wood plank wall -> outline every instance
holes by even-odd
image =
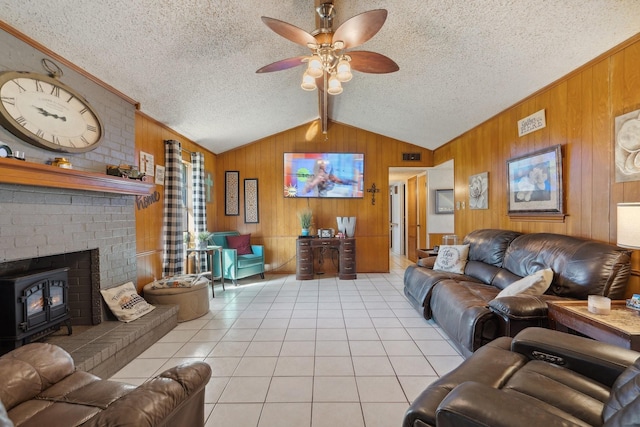
[[[224,171],[239,170],[241,183],[246,178],[257,178],[259,189],[259,224],[244,224],[243,186],[240,191],[241,196],[240,216],[224,216],[224,195],[222,191],[216,191],[217,230],[234,230],[252,234],[252,242],[265,245],[267,270],[284,273],[295,273],[296,238],[301,232],[296,212],[307,205],[314,211],[314,228],[337,228],[336,216],[356,216],[356,230],[357,272],[389,272],[389,211],[388,168],[402,166],[428,167],[433,165],[433,153],[429,150],[370,132],[330,121],[326,137],[319,130],[319,122],[315,121],[263,139],[238,149],[219,154],[215,179],[218,190],[224,184]],[[364,185],[367,190],[374,184],[381,191],[375,194],[376,205],[371,204],[371,193],[365,192],[364,199],[312,199],[284,197],[283,167],[283,156],[284,152],[357,152],[365,154]],[[422,154],[422,161],[402,161],[402,152],[417,152]]]
[[[162,264],[163,242],[162,238],[164,185],[155,185],[154,201],[147,203],[139,198],[136,199],[136,251],[138,278],[137,286],[139,291],[145,284],[162,277]],[[135,152],[136,164],[138,164],[141,151],[152,154],[156,165],[165,165],[164,156],[164,140],[180,140],[183,149],[202,152],[205,156],[205,170],[215,176],[216,155],[203,149],[198,145],[160,123],[140,112],[136,112],[135,123]],[[216,217],[213,202],[207,205],[207,221],[210,229],[215,229]],[[183,159],[189,161],[191,156],[183,151]],[[212,202],[214,197],[212,193]]]
[[[468,180],[470,175],[489,171],[489,210],[455,210],[455,233],[462,237],[474,229],[483,228],[509,229],[525,232],[550,232],[578,236],[615,244],[616,240],[616,203],[640,201],[640,182],[615,183],[614,162],[614,117],[640,109],[640,35],[631,39],[519,103],[435,150],[434,161],[436,165],[451,159],[454,163],[455,199],[468,205]],[[565,205],[567,216],[563,222],[514,220],[507,215],[507,199],[506,160],[557,144],[562,144]],[[521,137],[517,134],[517,121],[541,109],[546,110],[546,128]],[[633,257],[633,275],[629,293],[640,293],[640,253],[636,251]]]

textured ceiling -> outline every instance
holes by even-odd
[[[267,74],[255,74],[256,69],[281,59],[306,54],[308,50],[275,34],[260,21],[261,15],[276,18],[311,32],[316,28],[314,0],[94,0],[0,0],[0,19],[139,102],[142,111],[217,154],[318,118],[318,100],[316,92],[306,92],[299,88],[303,67]],[[640,31],[640,0],[334,0],[337,12],[334,29],[351,16],[377,8],[387,9],[390,15],[379,33],[360,48],[389,56],[400,66],[400,72],[382,75],[355,73],[342,94],[331,98],[330,119],[427,148],[434,149],[592,59]]]

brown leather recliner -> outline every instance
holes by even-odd
[[[640,353],[581,337],[547,329],[534,327],[525,329],[513,338],[501,337],[482,347],[458,367],[433,383],[414,400],[404,418],[403,427],[520,426],[602,426],[611,427],[640,425]]]
[[[43,343],[32,343],[18,348],[0,357],[0,400],[6,409],[9,418],[16,426],[27,427],[45,426],[52,427],[85,426],[204,426],[204,392],[211,375],[211,367],[203,362],[190,362],[171,368],[138,387],[119,382],[101,379],[89,373],[75,370],[73,359],[66,351],[54,345]],[[8,421],[0,415],[0,426],[7,426]]]

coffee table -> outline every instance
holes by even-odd
[[[640,351],[640,312],[626,307],[626,301],[612,301],[610,314],[594,314],[588,311],[588,301],[548,301],[548,314],[551,328],[559,330],[573,330],[594,339],[634,350]]]

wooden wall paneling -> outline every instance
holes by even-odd
[[[593,210],[592,238],[602,241],[609,241],[609,210],[612,181],[610,172],[613,164],[612,157],[612,117],[610,111],[609,59],[600,62],[593,67],[596,77],[593,84],[594,92],[594,111],[593,126],[594,138],[592,143],[594,172],[598,171],[593,180],[592,197],[594,206],[599,208]]]
[[[566,81],[563,81],[544,92],[544,102],[538,102],[539,107],[537,111],[544,108],[548,116],[553,118],[540,133],[540,149],[546,148],[557,145],[561,145],[563,159],[567,149],[567,125],[568,121],[567,114],[568,110],[567,101],[567,95],[568,85]],[[541,222],[537,223],[537,228],[531,229],[537,232],[551,232],[561,234],[567,234],[566,216],[564,221],[560,221],[552,222],[547,225]],[[569,181],[565,177],[565,168],[567,161],[563,160],[562,168],[563,198],[562,202],[564,211],[566,213],[567,196],[572,189],[569,185]]]
[[[259,179],[260,187],[259,195],[261,210],[261,222],[255,226],[255,233],[260,236],[266,244],[276,245],[276,249],[267,249],[267,268],[277,268],[277,272],[290,273],[295,271],[295,240],[300,232],[296,211],[308,205],[313,210],[316,227],[337,228],[336,216],[356,216],[357,258],[358,272],[385,272],[389,270],[388,247],[388,189],[388,167],[401,165],[399,161],[394,163],[391,152],[399,146],[423,153],[423,160],[417,166],[432,166],[433,155],[431,151],[352,127],[332,122],[327,135],[318,134],[308,137],[308,131],[317,122],[313,122],[257,141],[250,145],[219,154],[217,166],[222,171],[236,166],[244,178],[244,173],[241,168],[249,165],[246,161],[239,161],[253,156],[242,151],[255,150],[255,170],[254,176]],[[374,181],[381,191],[376,194],[376,205],[371,205],[371,193],[365,192],[363,199],[313,199],[284,197],[283,166],[283,152],[328,151],[361,152],[365,154],[365,189],[370,188]],[[264,222],[262,206],[268,206],[275,217]],[[270,193],[276,196],[265,199]],[[223,215],[223,210],[217,215]]]
[[[417,232],[418,236],[418,247],[423,248],[427,248],[428,241],[427,236],[427,179],[426,174],[417,175],[417,201],[418,227]],[[384,198],[388,199],[388,196]]]
[[[570,197],[569,190],[577,194],[581,194],[583,190],[583,181],[581,175],[580,161],[582,154],[582,93],[581,89],[582,83],[582,73],[577,73],[568,79],[567,86],[567,97],[569,101],[567,107],[567,142],[564,147],[564,152],[563,177],[565,184],[565,211],[573,213],[565,218],[566,226],[566,233],[570,235],[580,235],[582,217],[581,212],[582,206],[579,198],[574,197]]]
[[[593,71],[591,67],[582,71],[582,94],[581,98],[582,104],[582,115],[581,144],[583,148],[579,165],[582,184],[582,194],[586,196],[581,201],[581,225],[580,236],[591,237],[592,212],[593,208],[592,198],[589,196],[593,187],[594,172],[593,165],[593,153],[591,149],[593,141],[593,128],[592,124],[593,118]]]
[[[450,159],[454,161],[456,187],[465,185],[468,175],[479,172],[479,167],[486,164],[490,174],[490,193],[489,226],[526,232],[541,231],[569,234],[611,243],[615,243],[615,219],[616,203],[640,201],[640,181],[616,184],[613,153],[614,135],[614,120],[616,116],[640,108],[640,36],[636,37],[504,111],[439,148],[433,153],[435,165]],[[564,157],[563,172],[566,217],[564,222],[521,220],[511,219],[507,216],[506,186],[506,161],[511,158],[536,151],[557,144],[562,144]],[[517,121],[543,108],[546,112],[547,127],[522,137],[517,136]],[[456,210],[456,234],[464,235],[481,225],[487,225],[481,213]],[[633,256],[634,276],[630,290],[640,291],[640,256],[637,250]],[[456,189],[456,201],[462,196],[467,197],[467,189]],[[497,140],[492,146],[487,140],[493,139],[492,122],[496,127]],[[484,160],[483,153],[493,153],[489,161]]]

